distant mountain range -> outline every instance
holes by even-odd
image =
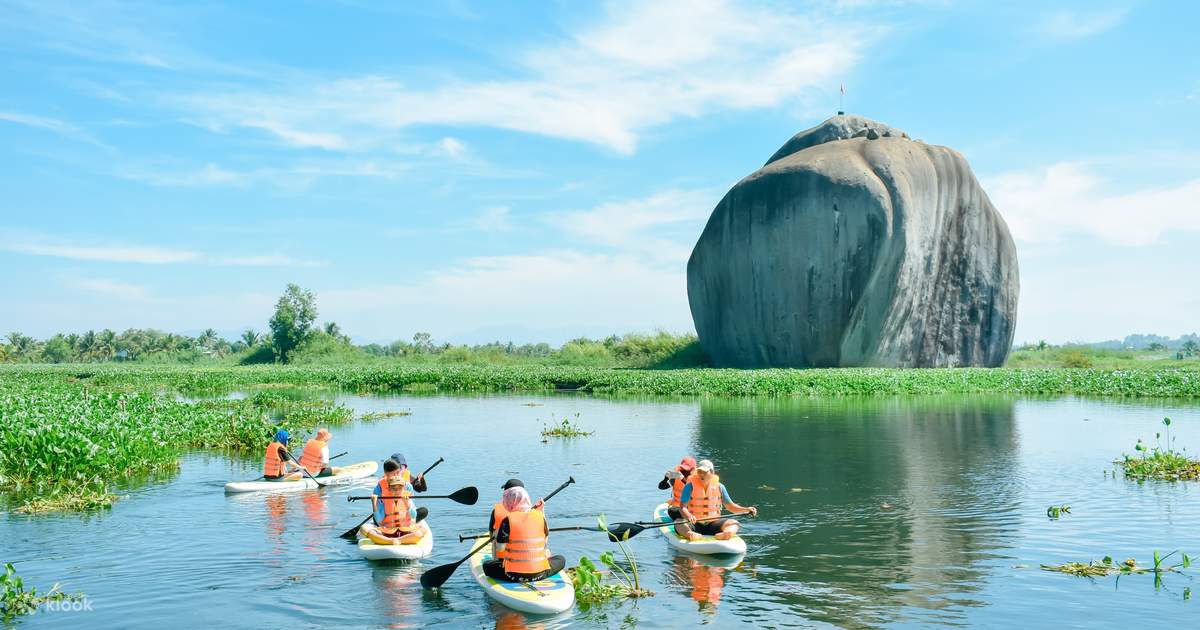
[[[1089,347],[1107,349],[1144,349],[1155,343],[1161,344],[1169,349],[1180,349],[1187,341],[1194,341],[1200,344],[1200,336],[1194,333],[1174,339],[1165,336],[1150,334],[1136,334],[1127,336],[1122,340],[1112,340],[1079,344]]]

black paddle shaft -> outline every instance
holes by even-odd
[[[475,548],[468,554],[454,563],[437,566],[422,574],[420,581],[423,588],[430,589],[441,587],[457,569],[462,564],[493,542],[495,535],[494,533],[482,543]],[[552,492],[543,498],[543,502],[547,501],[564,489],[575,482],[572,476]]]
[[[357,533],[361,527],[374,517],[374,512],[366,517],[357,525],[343,533],[340,538],[355,540]],[[445,460],[440,456],[437,461],[436,461],[423,472],[421,476],[427,475],[432,470]]]

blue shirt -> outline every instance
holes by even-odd
[[[685,505],[690,501],[693,487],[691,483],[689,483],[683,487],[680,499],[681,505]],[[733,503],[726,488],[725,484],[721,483],[719,484],[721,496],[723,504]]]
[[[379,501],[374,515],[377,523],[382,523],[385,517],[383,502]],[[415,518],[416,514],[416,510],[412,503],[410,497],[410,507],[409,514]],[[405,484],[405,490],[411,493],[414,491],[411,482]],[[377,484],[373,487],[372,496],[382,496],[378,494],[379,488]]]

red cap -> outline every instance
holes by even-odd
[[[696,461],[694,457],[690,456],[685,456],[681,461],[679,465],[680,468],[684,468],[690,470],[694,470],[696,466]]]

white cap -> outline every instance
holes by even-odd
[[[705,459],[699,461],[697,465],[697,470],[705,471],[710,473],[714,471],[714,464],[709,460]]]

